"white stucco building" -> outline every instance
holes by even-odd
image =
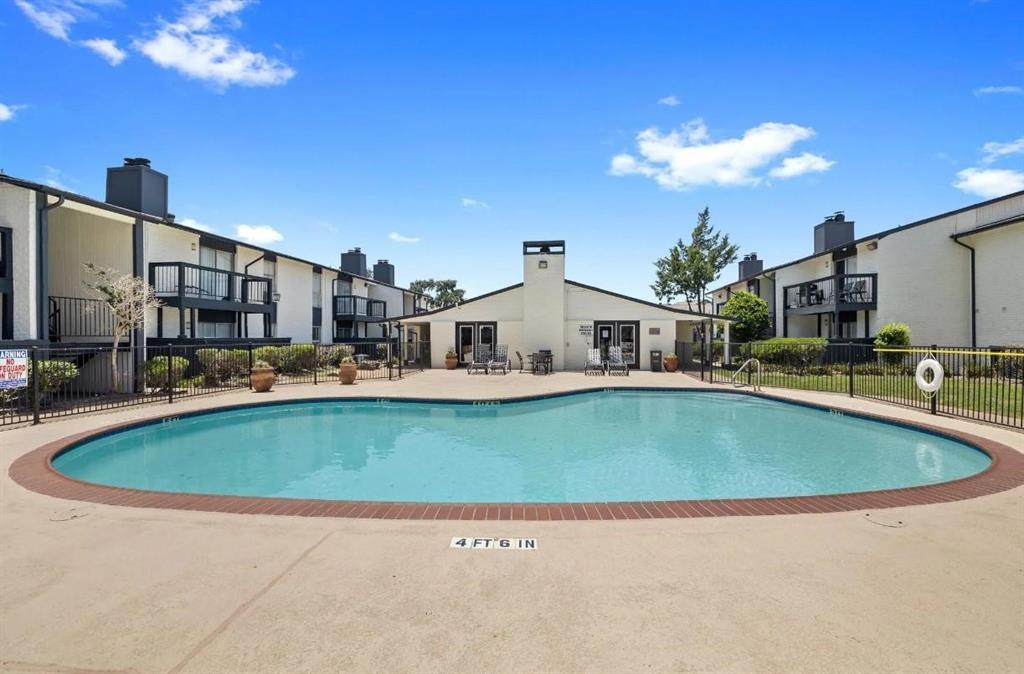
[[[583,369],[588,349],[621,346],[628,362],[635,368],[650,368],[650,351],[675,352],[676,342],[692,342],[695,323],[712,320],[728,328],[728,322],[721,318],[649,302],[565,279],[565,241],[528,241],[523,244],[523,282],[464,301],[459,305],[398,318],[404,329],[416,331],[430,342],[432,367],[443,367],[448,348],[455,348],[462,363],[470,362],[477,344],[507,344],[513,364],[517,363],[516,352],[526,355],[544,350],[551,350],[555,369]]]
[[[168,178],[140,158],[108,170],[105,202],[26,180],[0,174],[0,342],[31,345],[107,343],[112,333],[109,313],[83,283],[88,277],[86,262],[146,278],[165,306],[151,310],[135,344],[202,343],[253,341],[331,342],[382,339],[390,329],[382,325],[387,319],[425,309],[426,297],[395,285],[395,267],[383,259],[368,270],[365,254],[357,248],[342,254],[340,267],[328,266],[183,225],[168,212]]]
[[[829,217],[814,228],[814,252],[806,257],[765,269],[755,254],[739,262],[739,279],[712,291],[716,314],[735,291],[753,291],[768,302],[776,336],[858,339],[873,338],[879,327],[892,321],[909,324],[914,344],[956,346],[1006,346],[1024,343],[1024,194],[1019,192],[857,238],[852,223],[841,212]]]

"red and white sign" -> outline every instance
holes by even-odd
[[[28,351],[23,349],[0,350],[0,389],[14,389],[28,387]]]

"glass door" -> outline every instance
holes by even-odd
[[[626,364],[632,366],[636,364],[636,325],[629,323],[621,323],[618,327],[618,344],[622,349],[623,359]]]
[[[607,360],[608,356],[608,348],[615,345],[615,328],[614,323],[597,323],[595,330],[595,348],[599,348],[602,360]]]
[[[477,329],[478,331],[478,343],[482,346],[488,347],[489,352],[493,357],[494,351],[494,326],[490,325],[479,325]]]
[[[471,324],[460,325],[458,329],[458,351],[460,363],[465,364],[473,362],[473,352],[476,341],[476,326]]]

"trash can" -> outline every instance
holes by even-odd
[[[652,372],[662,372],[662,362],[663,358],[661,350],[650,350],[650,366]]]

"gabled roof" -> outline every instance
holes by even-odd
[[[624,300],[678,314],[687,315],[704,318],[712,318],[725,322],[731,322],[730,320],[718,315],[709,314],[680,309],[625,295],[597,287],[566,279],[566,284],[618,298]],[[522,282],[501,288],[466,300],[458,304],[419,313],[411,314],[390,319],[396,321],[416,319],[432,315],[455,308],[522,287]]]
[[[166,226],[235,245],[240,245],[264,253],[361,279],[375,284],[393,288],[416,295],[423,296],[424,294],[367,277],[270,249],[221,235],[193,228],[168,219],[114,205],[75,193],[35,182],[0,173],[0,182],[58,197],[121,215],[135,218],[143,221]]]
[[[746,282],[782,268],[798,264],[825,255],[831,254],[839,250],[884,237],[965,212],[1017,197],[1024,196],[1024,190],[1023,190],[985,201],[976,203],[947,212],[871,234],[818,253],[814,253],[788,262],[764,269],[758,273],[726,283],[710,291],[714,293],[736,284]],[[954,238],[970,235],[999,224],[1013,224],[1010,222],[1001,221],[985,225],[954,235]]]

